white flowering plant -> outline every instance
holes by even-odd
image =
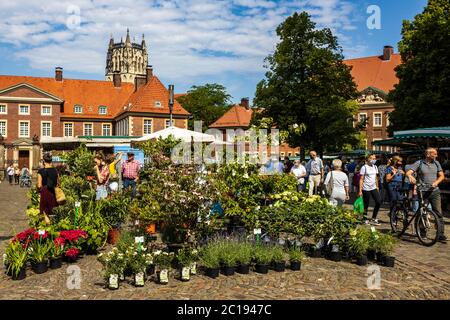
[[[174,253],[172,252],[169,253],[165,251],[158,250],[153,252],[153,256],[154,264],[161,270],[165,269],[169,269],[174,258]]]
[[[104,271],[104,275],[105,279],[108,279],[110,275],[122,275],[127,263],[126,255],[118,250],[115,246],[110,252],[106,253],[102,253],[97,256],[97,260],[103,265]]]

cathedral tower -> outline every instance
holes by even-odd
[[[121,81],[124,82],[134,83],[135,77],[138,76],[146,76],[146,68],[148,64],[148,55],[144,35],[142,35],[142,44],[132,43],[130,39],[129,31],[127,28],[127,36],[124,44],[122,37],[120,43],[115,43],[112,35],[110,40],[107,55],[105,76],[107,81],[113,81],[113,74],[116,72],[120,73]]]

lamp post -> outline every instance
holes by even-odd
[[[169,85],[169,101],[170,119],[170,126],[174,125],[173,124],[173,114],[174,98],[174,85]]]

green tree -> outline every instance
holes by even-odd
[[[176,100],[189,112],[193,115],[193,118],[189,120],[189,128],[193,130],[193,125],[194,121],[203,121],[203,129],[205,129],[219,118],[229,109],[231,96],[226,92],[226,88],[219,84],[206,84],[202,86],[194,86],[188,91],[187,95],[181,97]]]
[[[450,83],[450,2],[446,0],[430,0],[422,13],[417,15],[413,22],[404,20],[402,31],[402,39],[399,43],[399,49],[403,63],[397,67],[396,72],[400,82],[388,96],[389,101],[393,102],[395,109],[390,116],[391,124],[389,128],[390,132],[397,130],[402,130],[427,127],[444,126],[449,125],[450,113],[450,97],[449,93]]]
[[[264,109],[261,116],[272,118],[279,129],[289,131],[288,143],[293,147],[301,146],[302,158],[306,149],[315,149],[320,153],[327,151],[340,151],[345,144],[355,145],[358,141],[357,135],[358,129],[353,126],[353,118],[358,109],[357,104],[349,101],[356,98],[357,91],[348,67],[343,62],[342,50],[336,38],[329,29],[316,30],[314,23],[306,11],[287,18],[276,30],[280,40],[273,55],[269,55],[266,59],[269,69],[266,73],[266,78],[257,85],[255,101],[256,106]]]

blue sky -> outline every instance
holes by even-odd
[[[346,58],[362,57],[381,54],[383,45],[394,45],[396,53],[403,19],[411,20],[424,9],[427,0],[373,0],[369,1],[345,0],[228,0],[72,0],[68,1],[54,0],[0,1],[2,16],[0,23],[0,74],[52,77],[55,66],[63,66],[65,77],[103,80],[107,47],[111,33],[117,42],[126,35],[126,28],[130,28],[131,37],[140,43],[143,32],[150,52],[149,61],[154,67],[155,73],[166,85],[174,83],[177,92],[186,92],[191,86],[214,82],[223,84],[236,102],[242,97],[253,98],[256,85],[264,76],[263,60],[268,54],[272,53],[278,40],[275,31],[277,25],[294,12],[308,11],[319,28],[330,27],[338,37]],[[372,30],[367,27],[367,9],[371,4],[380,7],[381,28]]]

